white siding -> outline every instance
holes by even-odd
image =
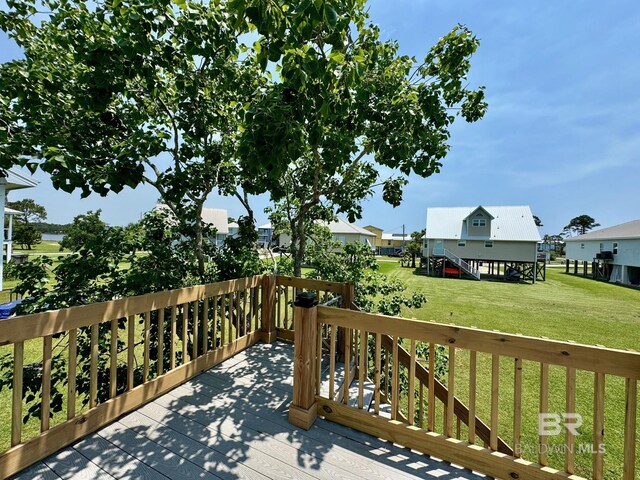
[[[444,240],[443,247],[461,258],[471,260],[481,260],[535,262],[537,254],[537,242],[525,242],[493,241],[493,247],[485,247],[485,241],[473,240],[466,240],[465,246],[458,246],[458,240]],[[432,250],[435,244],[434,240],[429,240],[429,250]]]
[[[604,251],[613,251],[613,242],[618,243],[618,253],[613,255],[613,259],[610,263],[617,265],[623,265],[640,267],[640,239],[600,240],[571,241],[566,242],[566,258],[571,260],[586,261],[593,261],[597,253],[601,251],[600,245],[602,242]]]

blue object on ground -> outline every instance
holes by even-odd
[[[9,317],[13,312],[18,305],[22,303],[22,299],[18,299],[8,303],[0,304],[0,319],[5,319]]]

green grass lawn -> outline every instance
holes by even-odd
[[[380,272],[405,281],[409,291],[421,291],[429,300],[421,309],[405,309],[403,316],[417,319],[548,338],[623,349],[637,349],[640,344],[640,292],[565,274],[563,268],[547,269],[547,280],[533,285],[427,277],[414,274],[414,269],[401,268],[396,260],[380,259]],[[625,405],[623,379],[607,376],[605,408],[606,453],[605,458],[605,478],[615,479],[622,478],[623,426]],[[537,442],[537,413],[539,398],[539,364],[525,361],[523,367],[523,447],[535,446]],[[499,435],[508,442],[512,443],[514,361],[503,357],[500,364],[500,400]],[[578,372],[577,410],[584,418],[583,434],[576,443],[590,443],[593,412],[593,373]],[[490,354],[478,354],[478,415],[488,424],[490,416]],[[550,412],[565,413],[565,368],[550,367]],[[461,349],[456,357],[456,395],[466,404],[468,399],[468,352]],[[591,478],[591,454],[577,454],[577,473]],[[562,469],[563,455],[551,455],[552,466]],[[563,443],[563,437],[551,437],[550,443],[556,445]],[[535,455],[525,458],[536,461]],[[463,428],[463,439],[467,434]]]
[[[13,251],[16,253],[26,253],[30,255],[43,254],[50,254],[67,253],[70,251],[66,250],[60,251],[60,242],[48,240],[44,240],[38,244],[33,246],[31,250],[27,249],[22,249],[20,245],[14,243],[14,247]]]

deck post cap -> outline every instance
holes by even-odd
[[[318,305],[318,301],[314,292],[302,292],[297,294],[296,299],[293,306],[305,308],[310,308],[314,307]]]

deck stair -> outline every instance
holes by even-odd
[[[436,257],[446,258],[450,262],[459,268],[463,272],[470,276],[476,280],[480,280],[480,271],[471,266],[471,265],[450,251],[444,248],[433,248],[433,256]]]

